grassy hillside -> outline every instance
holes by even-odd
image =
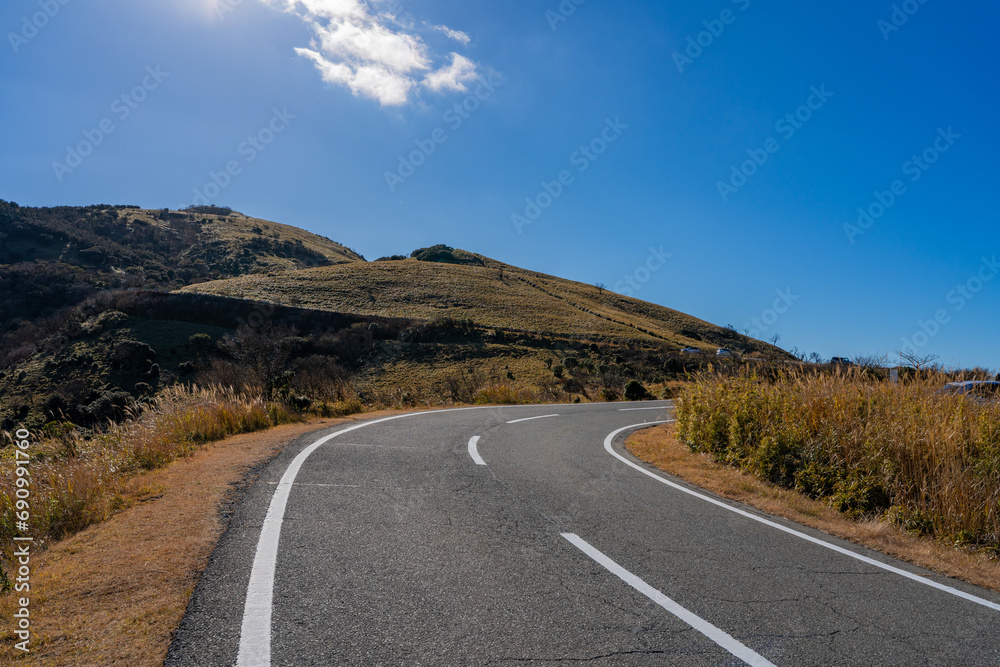
[[[772,346],[665,307],[615,294],[599,288],[507,265],[479,255],[482,265],[423,262],[413,259],[356,263],[207,282],[183,288],[188,291],[275,302],[331,311],[389,317],[470,319],[478,326],[544,335],[564,336],[603,340],[627,340],[661,344],[666,351],[691,346],[713,351],[720,346],[736,347],[748,353],[777,352]]]
[[[5,296],[0,302],[0,334],[19,328],[26,322],[36,322],[66,307],[77,305],[96,292],[111,289],[170,289],[197,282],[264,271],[285,270],[363,260],[361,256],[340,244],[293,227],[246,217],[227,209],[204,207],[179,212],[143,210],[136,207],[103,205],[84,207],[30,208],[0,200],[0,290]]]
[[[179,212],[123,206],[29,208],[0,201],[0,287],[7,296],[0,305],[0,431],[22,422],[32,427],[63,420],[90,428],[124,417],[132,408],[176,384],[235,384],[266,395],[277,391],[297,405],[354,400],[368,405],[433,404],[494,400],[589,400],[618,398],[633,379],[661,393],[665,385],[716,358],[681,355],[679,349],[690,345],[710,352],[723,345],[751,355],[783,357],[781,350],[674,310],[614,294],[604,289],[514,267],[480,255],[439,245],[373,263],[340,244],[296,228],[248,217],[228,209],[201,207]]]

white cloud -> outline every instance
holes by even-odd
[[[478,74],[475,63],[459,54],[452,52],[452,64],[430,73],[424,79],[424,85],[434,91],[451,90],[462,92],[468,90],[464,83],[475,79]]]
[[[304,48],[295,48],[298,54],[312,60],[324,81],[333,84],[346,86],[356,95],[378,100],[382,106],[398,106],[406,104],[415,84],[413,80],[406,76],[377,65],[366,65],[350,66],[345,64],[332,62],[316,51]]]
[[[354,95],[376,100],[383,106],[401,106],[411,101],[422,87],[435,92],[467,90],[465,83],[478,76],[477,64],[458,53],[450,53],[450,64],[442,64],[443,58],[435,54],[410,23],[405,23],[392,14],[378,9],[379,0],[264,0],[284,11],[296,14],[310,27],[315,36],[309,48],[296,48],[295,52],[313,62],[325,82],[349,88]],[[468,46],[471,40],[466,33],[424,23],[428,29],[445,33],[450,38]]]
[[[470,36],[465,32],[454,30],[442,25],[432,25],[426,24],[431,29],[443,33],[448,36],[448,37],[465,45],[469,45],[471,41]]]

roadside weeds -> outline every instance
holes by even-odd
[[[400,411],[384,411],[337,419],[318,419],[235,436],[208,445],[162,468],[130,478],[127,493],[135,498],[135,504],[103,522],[95,524],[68,538],[51,544],[34,564],[31,604],[33,636],[30,654],[15,650],[12,629],[7,622],[0,633],[0,662],[41,667],[71,665],[125,665],[135,667],[161,665],[199,578],[227,524],[222,511],[252,479],[257,467],[269,461],[297,437],[309,432],[352,421],[396,414]],[[0,597],[0,617],[10,619],[16,606],[15,592]]]

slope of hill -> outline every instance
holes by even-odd
[[[246,217],[229,209],[202,207],[179,212],[143,210],[137,207],[101,205],[82,207],[30,208],[0,200],[0,290],[6,297],[0,301],[0,333],[52,314],[59,309],[79,303],[94,292],[109,289],[169,289],[210,279],[226,278],[260,271],[292,269],[364,260],[361,256],[342,245],[294,227]]]
[[[126,414],[129,406],[177,383],[244,384],[255,391],[278,392],[294,402],[359,400],[367,404],[404,405],[511,399],[483,393],[505,385],[517,399],[579,400],[620,396],[631,379],[658,388],[716,360],[714,356],[682,355],[679,348],[693,346],[710,352],[720,345],[771,358],[788,356],[777,348],[668,308],[611,293],[606,290],[511,266],[487,257],[441,245],[414,251],[412,257],[369,262],[349,248],[302,230],[209,206],[177,212],[122,206],[27,208],[0,201],[0,408],[0,431],[22,422],[33,427],[58,419],[92,427]]]
[[[363,315],[433,319],[444,317],[472,321],[478,326],[539,334],[603,340],[629,340],[661,344],[666,351],[691,346],[709,350],[721,346],[735,346],[747,352],[776,352],[772,346],[665,307],[612,293],[600,288],[514,267],[476,254],[483,265],[423,262],[415,259],[355,263],[261,275],[250,275],[184,287],[183,291],[290,304],[308,308]]]

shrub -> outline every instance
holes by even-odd
[[[639,382],[634,379],[626,384],[624,391],[624,396],[627,401],[634,401],[645,400],[652,397],[648,390]]]
[[[861,373],[824,375],[783,372],[770,381],[753,375],[703,376],[683,390],[677,408],[679,437],[694,451],[710,453],[719,459],[778,485],[796,489],[814,498],[825,498],[847,515],[856,518],[882,515],[919,532],[958,543],[1000,549],[1000,404],[938,394],[939,388],[952,378],[929,374],[896,384],[875,380]]]
[[[32,536],[40,544],[72,534],[91,524],[106,519],[125,504],[124,494],[128,478],[140,471],[160,467],[189,454],[207,442],[296,420],[297,416],[286,407],[228,389],[213,387],[207,389],[174,387],[157,397],[145,411],[133,411],[131,420],[111,427],[86,442],[71,424],[54,422],[46,425],[36,446],[32,468],[33,494]],[[3,475],[0,479],[0,543],[10,545],[15,532],[13,461],[8,459],[1,463]],[[1,547],[0,560],[10,555],[8,547]]]
[[[483,262],[478,256],[463,250],[457,250],[449,246],[442,244],[429,247],[417,249],[412,252],[411,256],[419,261],[458,264],[475,265],[482,266]]]

